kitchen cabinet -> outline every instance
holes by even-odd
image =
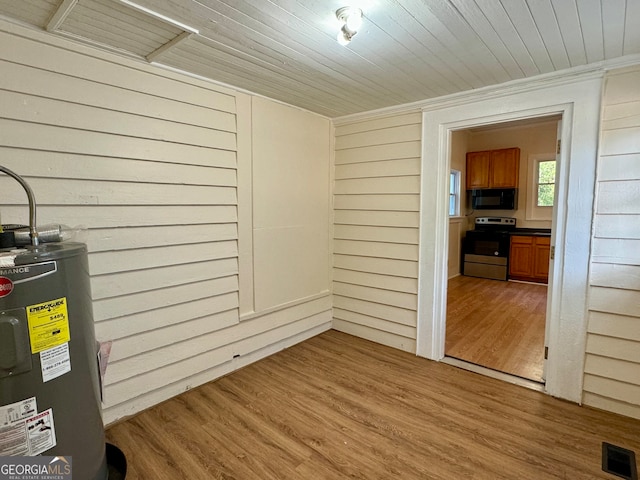
[[[520,148],[509,148],[505,149],[474,152],[467,152],[466,165],[466,189],[495,188],[518,188],[518,183],[520,152]]]
[[[543,283],[548,283],[549,266],[550,238],[551,237],[547,236],[511,235],[509,262],[509,278],[519,280]]]

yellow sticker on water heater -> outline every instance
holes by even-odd
[[[62,297],[54,300],[26,307],[27,316],[29,328],[29,333],[32,353],[37,353],[64,344],[70,340],[70,333],[68,320],[67,301],[66,297]]]

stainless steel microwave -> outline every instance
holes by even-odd
[[[517,203],[517,189],[512,188],[510,189],[475,189],[471,191],[471,201],[473,210],[515,210]]]

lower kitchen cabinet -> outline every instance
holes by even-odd
[[[511,235],[509,263],[509,278],[511,279],[543,283],[548,283],[550,242],[550,237],[543,236]]]

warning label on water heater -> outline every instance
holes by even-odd
[[[51,408],[38,414],[35,396],[22,401],[0,407],[0,456],[33,456],[41,454],[57,445],[55,426],[53,418],[53,412]]]
[[[27,316],[29,328],[29,334],[32,353],[36,353],[56,347],[70,341],[70,336],[66,297],[62,297],[54,300],[26,307]]]

